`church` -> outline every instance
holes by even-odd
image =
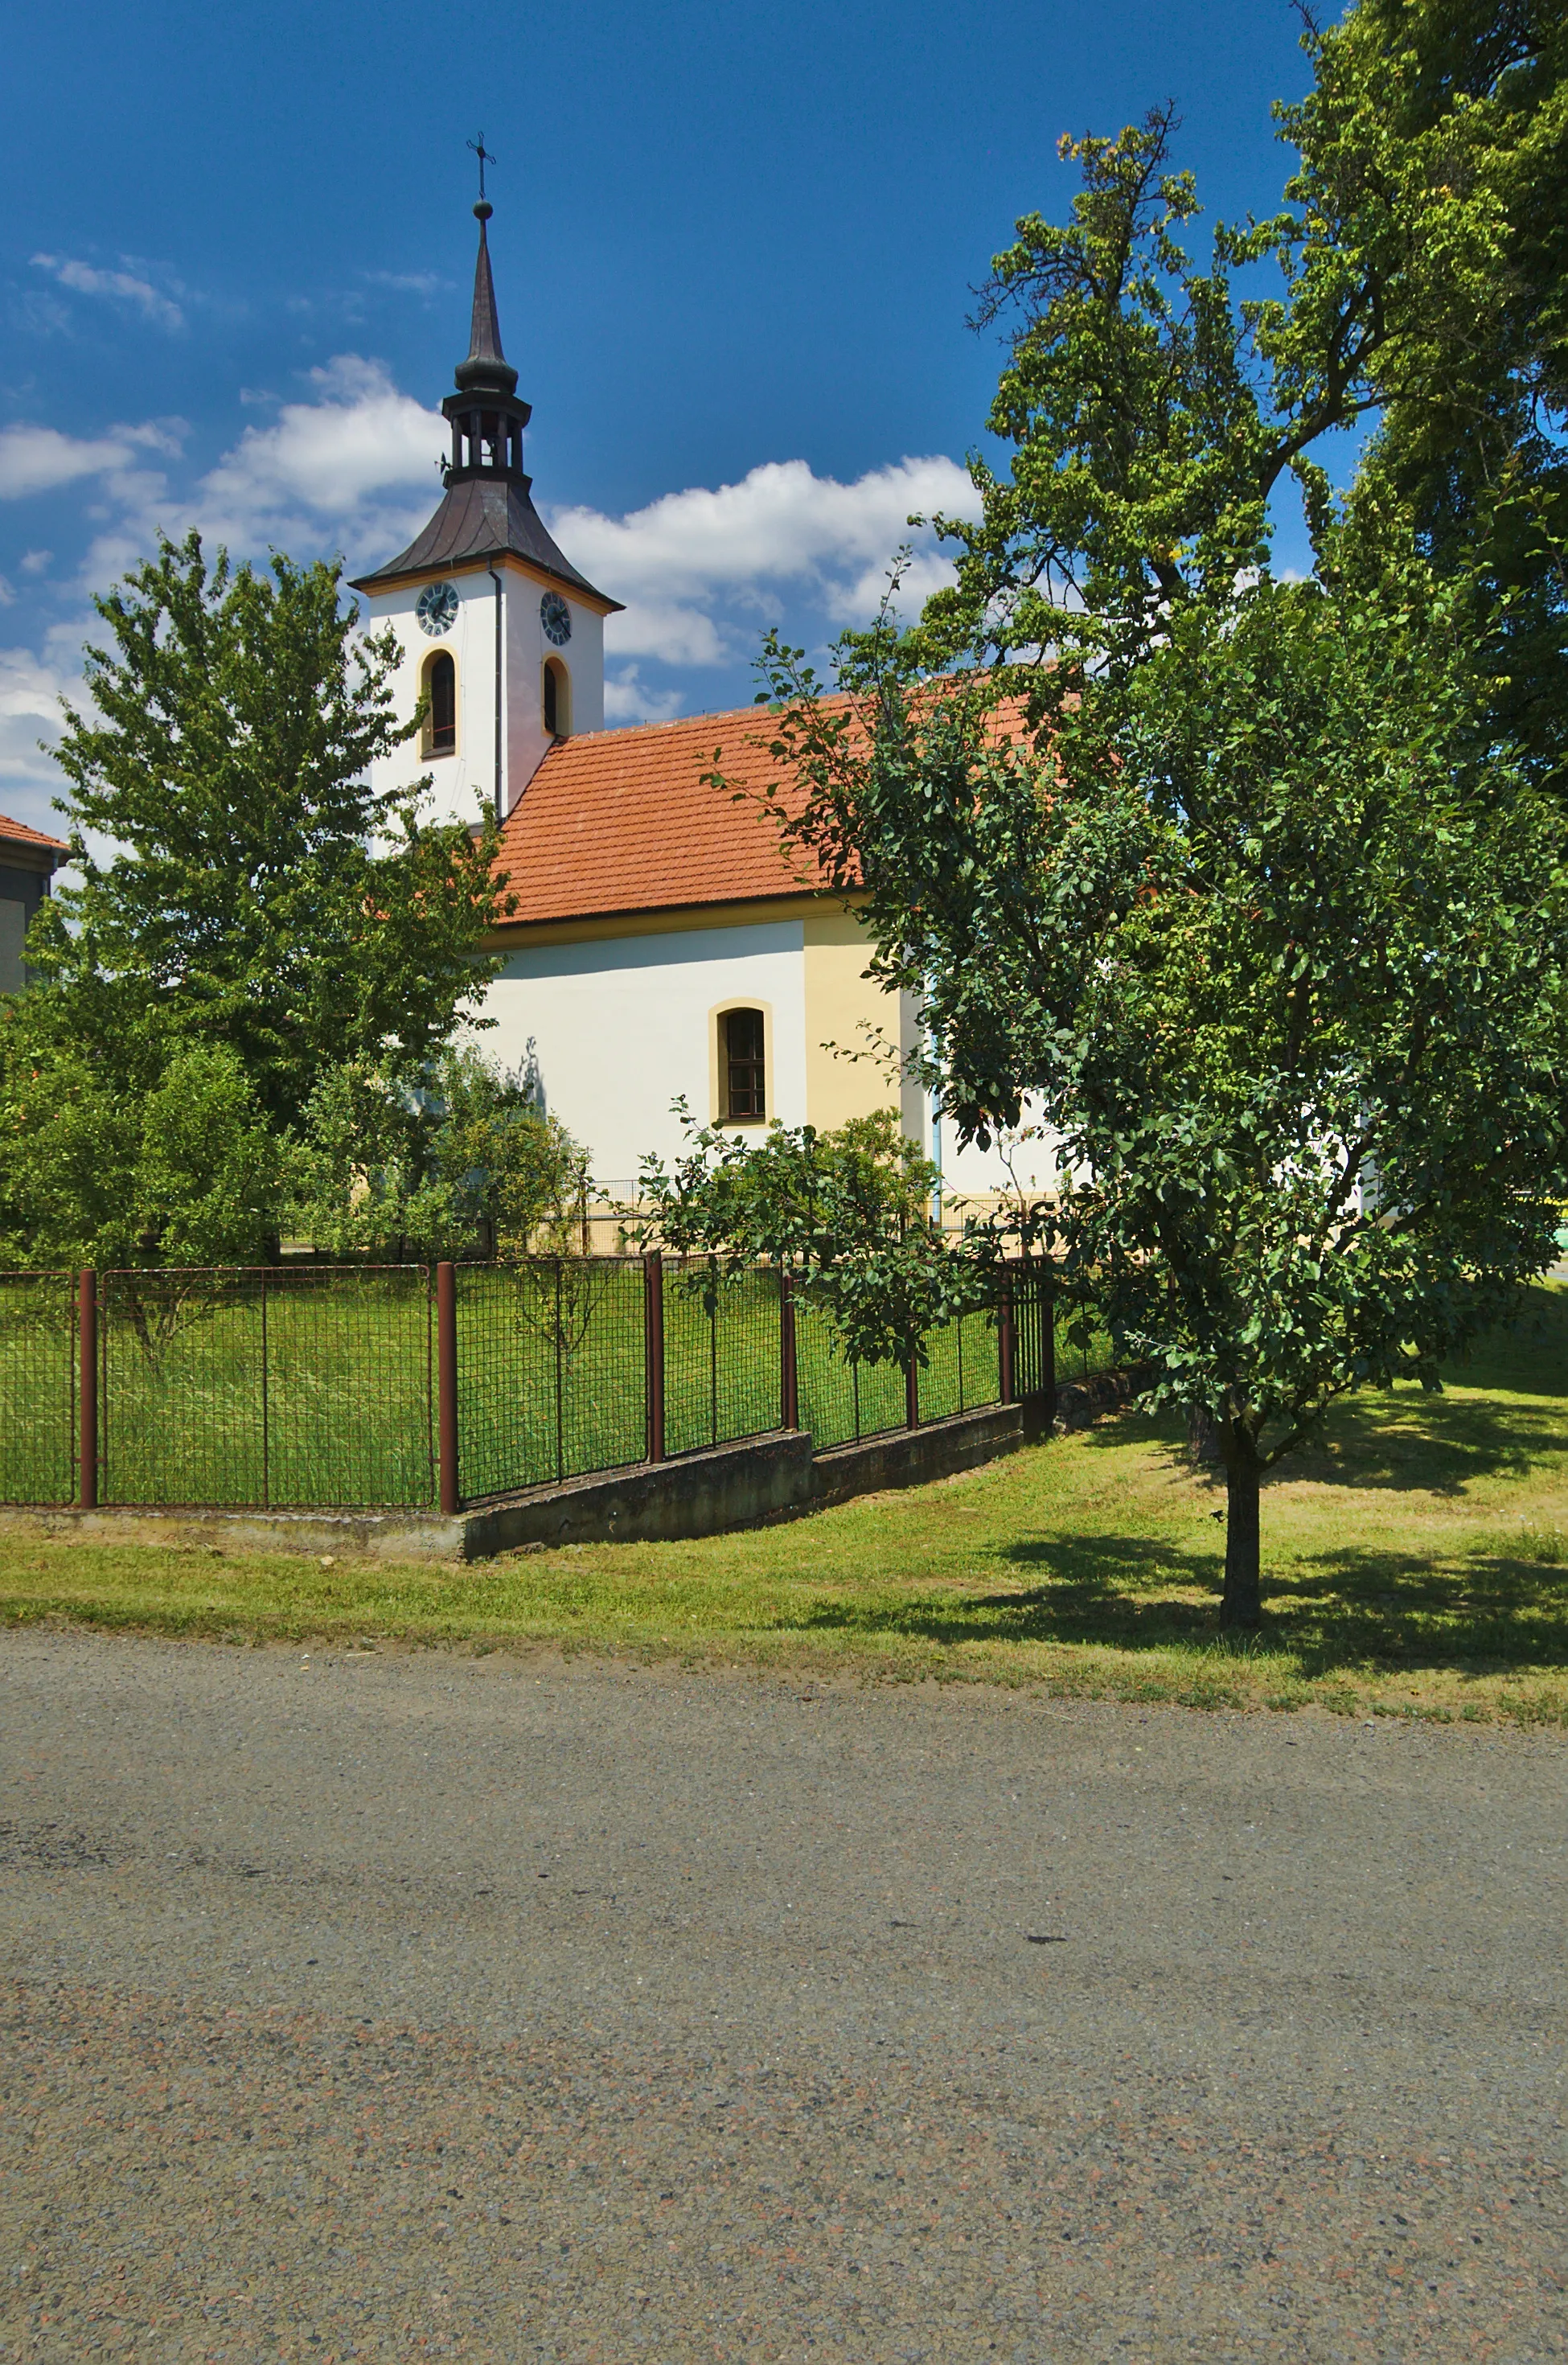
[[[774,775],[757,709],[636,727],[604,728],[604,627],[622,603],[587,580],[554,543],[533,504],[522,448],[531,411],[501,345],[482,197],[469,351],[442,407],[453,435],[441,504],[409,548],[355,582],[375,628],[392,627],[401,653],[395,693],[408,716],[425,701],[423,732],[383,761],[373,785],[392,789],[431,773],[439,811],[469,820],[487,803],[496,812],[516,912],[494,945],[505,963],[487,999],[485,1050],[508,1067],[532,1060],[545,1103],[590,1151],[598,1200],[606,1208],[633,1200],[642,1158],[678,1151],[678,1098],[700,1120],[753,1136],[773,1120],[826,1129],[882,1105],[897,1105],[904,1129],[943,1170],[946,1216],[1004,1191],[1049,1188],[1055,1166],[1044,1143],[1025,1138],[1007,1154],[955,1148],[921,1089],[898,1066],[917,1046],[918,1009],[865,977],[868,943],[852,907],[792,865],[762,810],[730,790],[763,788]],[[711,785],[716,749],[730,789]]]

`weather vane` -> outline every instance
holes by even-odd
[[[477,139],[467,141],[466,145],[478,160],[479,176],[479,195],[481,203],[487,201],[485,180],[486,163],[498,162],[493,152],[486,148],[483,132],[479,131]]]

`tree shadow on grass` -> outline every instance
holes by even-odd
[[[1451,1497],[1478,1477],[1521,1477],[1564,1450],[1564,1424],[1554,1404],[1568,1393],[1568,1292],[1534,1290],[1518,1320],[1480,1339],[1467,1356],[1447,1367],[1445,1392],[1428,1395],[1414,1384],[1361,1391],[1333,1407],[1320,1440],[1291,1456],[1270,1475],[1268,1486],[1299,1481],[1353,1487],[1423,1491]],[[1185,1425],[1175,1411],[1135,1408],[1084,1433],[1081,1442],[1092,1452],[1134,1444],[1162,1444],[1185,1459]],[[1223,1474],[1205,1470],[1222,1488]]]
[[[1475,1676],[1523,1665],[1568,1667],[1568,1567],[1494,1554],[1444,1566],[1399,1552],[1338,1550],[1321,1553],[1282,1577],[1264,1573],[1264,1625],[1250,1648],[1288,1654],[1309,1681],[1351,1670],[1457,1672]],[[1217,1619],[1221,1552],[1184,1551],[1152,1540],[1114,1535],[1085,1539],[1050,1538],[1019,1541],[999,1556],[1017,1569],[1040,1569],[1044,1581],[1025,1588],[816,1603],[799,1622],[810,1631],[875,1634],[954,1647],[977,1643],[1093,1645],[1130,1653],[1178,1647],[1213,1651],[1224,1643]],[[1202,1598],[1172,1598],[1174,1587]]]
[[[1215,1612],[1211,1604],[1170,1599],[1166,1587],[1202,1586],[1217,1600],[1220,1561],[1216,1554],[1191,1555],[1156,1540],[1114,1535],[1088,1539],[1057,1538],[1024,1541],[1003,1549],[996,1557],[1021,1569],[1049,1569],[1048,1582],[1028,1587],[926,1594],[865,1601],[848,1598],[816,1602],[801,1622],[809,1627],[896,1635],[956,1645],[973,1642],[1094,1643],[1130,1650],[1214,1639]]]
[[[1450,1498],[1480,1477],[1526,1478],[1545,1461],[1562,1454],[1564,1440],[1562,1417],[1547,1407],[1527,1402],[1504,1405],[1488,1398],[1424,1394],[1413,1387],[1366,1393],[1334,1408],[1321,1440],[1281,1463],[1266,1484],[1286,1484],[1293,1480],[1383,1491],[1422,1491]]]
[[[1339,1549],[1316,1555],[1284,1576],[1265,1579],[1266,1622],[1271,1636],[1298,1659],[1304,1676],[1320,1677],[1356,1664],[1393,1672],[1443,1669],[1476,1675],[1524,1665],[1568,1666],[1568,1568],[1549,1562],[1489,1553],[1435,1567],[1428,1560],[1388,1551]]]
[[[1568,1667],[1568,1538],[1526,1530],[1516,1553],[1455,1550],[1436,1558],[1372,1548],[1333,1548],[1294,1562],[1285,1575],[1263,1570],[1264,1622],[1254,1647],[1291,1657],[1307,1680],[1367,1669],[1485,1675],[1526,1665]],[[969,1642],[1087,1644],[1124,1651],[1224,1647],[1216,1615],[1223,1560],[1223,1529],[1216,1527],[1212,1546],[1195,1547],[1141,1535],[1022,1537],[999,1550],[996,1561],[1036,1584],[815,1603],[803,1620],[810,1629],[898,1637],[955,1646]],[[1563,1453],[1563,1421],[1549,1401],[1568,1394],[1568,1291],[1533,1290],[1519,1320],[1488,1336],[1449,1375],[1455,1393],[1430,1396],[1413,1387],[1367,1392],[1335,1407],[1322,1444],[1281,1464],[1271,1485],[1298,1481],[1450,1496],[1486,1474],[1520,1477]],[[1159,1445],[1185,1462],[1185,1425],[1176,1412],[1133,1409],[1084,1433],[1077,1442],[1090,1452]],[[1207,1472],[1218,1503],[1224,1474]]]

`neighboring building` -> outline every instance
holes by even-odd
[[[18,992],[26,981],[23,948],[27,930],[49,891],[52,875],[69,849],[62,841],[0,814],[0,993]]]
[[[622,730],[603,729],[603,622],[620,604],[588,583],[553,542],[532,505],[521,436],[531,413],[500,348],[482,200],[470,352],[442,408],[454,435],[442,500],[425,530],[401,555],[357,581],[375,625],[391,624],[405,653],[397,685],[407,712],[429,698],[423,738],[379,768],[375,785],[391,788],[432,771],[441,811],[468,820],[487,801],[502,821],[502,851],[519,908],[497,942],[506,964],[487,1002],[486,1050],[510,1066],[532,1059],[546,1103],[590,1149],[599,1189],[608,1200],[630,1197],[643,1156],[676,1153],[681,1132],[671,1104],[682,1097],[697,1119],[750,1131],[774,1119],[826,1128],[879,1106],[897,1105],[906,1132],[941,1160],[942,1144],[923,1093],[898,1070],[915,1045],[916,1006],[864,977],[869,947],[852,910],[785,858],[776,827],[753,799],[774,775],[757,709]],[[967,1199],[1051,1184],[1055,1164],[1044,1144],[1023,1144],[1011,1164],[971,1149],[945,1160],[946,1188]],[[726,786],[711,783],[718,748]]]

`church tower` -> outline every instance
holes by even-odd
[[[379,790],[432,774],[436,809],[442,817],[473,820],[482,803],[505,819],[553,744],[603,726],[603,620],[622,607],[589,585],[554,544],[532,502],[530,477],[523,472],[523,435],[532,407],[516,396],[517,374],[502,352],[487,245],[491,205],[482,197],[474,208],[479,226],[469,352],[442,408],[452,427],[452,455],[443,465],[444,497],[423,531],[401,555],[353,584],[366,598],[372,627],[392,626],[403,654],[394,688],[400,713],[410,717],[422,696],[429,703],[422,733],[376,766],[373,784]]]

